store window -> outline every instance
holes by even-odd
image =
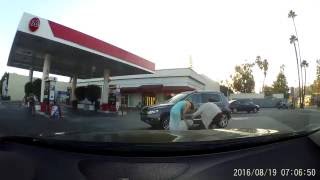
[[[122,95],[121,98],[121,105],[126,105],[124,106],[128,107],[128,95],[126,94],[124,95]]]
[[[143,98],[143,102],[145,106],[151,106],[156,104],[156,99],[155,95],[144,95]]]

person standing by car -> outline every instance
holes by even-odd
[[[31,112],[32,115],[35,115],[35,99],[33,94],[31,94],[29,98],[29,108]]]
[[[222,112],[220,108],[215,104],[213,103],[215,99],[209,98],[207,103],[202,104],[196,112],[192,114],[192,119],[196,118],[197,116],[201,116],[201,119],[206,129],[208,129],[210,125],[214,120],[215,117]]]
[[[185,121],[181,119],[184,119],[184,115],[194,109],[194,107],[191,101],[189,100],[184,100],[177,103],[171,108],[170,115],[169,130],[188,130],[188,127]]]

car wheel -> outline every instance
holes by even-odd
[[[226,114],[222,114],[222,116],[219,122],[218,124],[217,122],[217,126],[220,128],[224,128],[227,127],[228,123],[229,119],[228,121],[228,116]]]
[[[165,130],[169,130],[169,124],[170,120],[169,117],[164,117],[161,122],[161,128]]]
[[[253,111],[255,113],[257,113],[258,109],[257,111],[257,108],[254,108]]]
[[[238,112],[237,108],[233,108],[232,111],[234,113]]]

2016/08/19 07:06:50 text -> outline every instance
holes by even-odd
[[[245,176],[249,177],[250,176],[257,176],[255,177],[262,176],[260,177],[267,176],[281,176],[285,177],[290,176],[298,177],[307,176],[312,177],[317,175],[317,170],[315,169],[278,169],[268,168],[266,169],[258,168],[256,169],[233,169],[233,176],[239,176],[237,177],[243,176],[241,177]]]

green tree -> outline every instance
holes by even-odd
[[[1,97],[2,95],[3,84],[6,79],[9,79],[9,73],[5,72],[0,81],[0,93]]]
[[[303,89],[300,88],[303,88],[303,81],[302,64],[301,51],[297,30],[295,22],[295,19],[297,15],[293,10],[290,10],[288,14],[288,18],[291,18],[294,26],[295,33],[295,37],[296,37],[294,41],[297,42],[298,56],[296,51],[296,56],[299,60],[299,63],[297,62],[299,64],[297,68],[298,68],[299,82],[299,94],[300,108],[302,108],[304,107],[304,103]],[[300,76],[299,72],[300,70],[301,74]],[[301,87],[300,84],[300,80],[301,82]],[[296,50],[296,45],[295,48]],[[299,59],[298,57],[299,55]],[[295,46],[295,43],[294,44]]]
[[[75,94],[77,98],[77,100],[81,101],[85,99],[86,91],[86,87],[82,86],[78,87],[75,89]]]
[[[252,67],[255,65],[252,63],[244,63],[246,64],[237,65],[235,68],[235,72],[232,78],[233,83],[232,84],[233,89],[237,92],[245,93],[249,93],[253,92],[255,85],[254,77],[253,76],[252,71]]]
[[[227,97],[229,97],[227,96],[231,94],[234,93],[231,88],[228,88],[228,87],[224,85],[220,85],[220,92],[221,92]]]
[[[289,90],[287,80],[285,75],[284,74],[284,64],[283,66],[282,64],[281,69],[278,75],[277,74],[277,78],[276,81],[273,82],[272,89],[273,93],[281,93],[285,95],[283,96],[287,99],[289,96]]]
[[[32,83],[31,82],[27,82],[24,87],[25,96],[28,96],[26,97],[30,96],[30,95],[32,92]]]
[[[101,88],[99,86],[95,85],[90,85],[88,86],[87,86],[85,95],[87,99],[93,103],[94,102],[98,100],[99,97],[100,99],[101,93]]]
[[[272,96],[273,92],[273,87],[269,86],[265,86],[264,89],[265,96]]]
[[[301,86],[303,87],[302,90],[303,88],[302,97],[303,104],[305,104],[305,100],[306,90],[306,70],[309,65],[309,63],[305,60],[303,60],[301,64],[301,68],[302,66],[304,70],[304,76],[305,80],[304,78],[304,84]]]
[[[315,103],[319,106],[320,106],[320,60],[315,61],[317,62],[316,71],[316,77],[312,85],[311,86],[312,95],[313,95],[315,99]]]
[[[267,73],[269,66],[269,64],[266,58],[265,60],[264,58],[263,62],[260,56],[257,56],[256,59],[255,64],[256,62],[256,64],[263,73],[264,75],[262,90],[263,93],[264,91],[264,86]]]
[[[32,93],[36,96],[38,100],[40,100],[41,92],[41,85],[42,81],[41,79],[37,79],[33,81],[32,84]]]
[[[297,37],[293,35],[291,35],[290,40],[290,44],[293,44],[294,46],[294,47],[296,58],[297,68],[298,74],[299,90],[298,88],[299,94],[299,100],[300,108],[302,108],[302,96],[300,80],[300,67],[302,67],[298,65],[302,63],[299,63],[299,59],[298,57],[297,50],[295,42],[298,41]]]

